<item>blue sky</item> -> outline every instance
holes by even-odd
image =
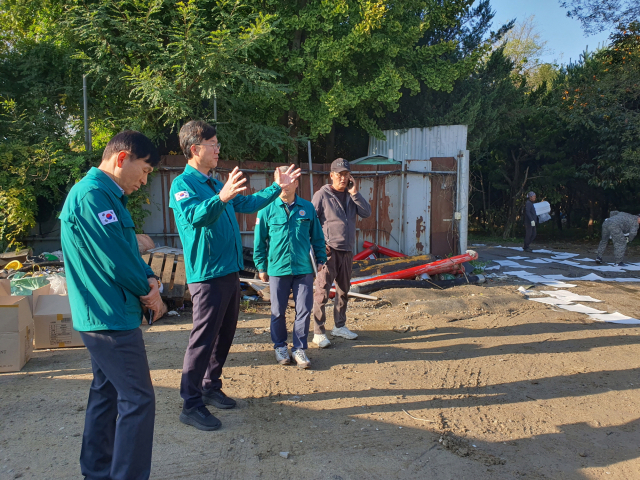
[[[566,16],[566,10],[561,7],[558,0],[491,0],[491,4],[496,13],[492,30],[497,30],[499,26],[514,18],[519,22],[531,15],[535,15],[535,22],[542,41],[547,40],[547,48],[552,51],[542,56],[541,61],[550,62],[568,63],[570,58],[575,62],[588,44],[590,52],[597,48],[598,43],[607,42],[610,32],[604,32],[588,37],[584,35],[580,22]]]

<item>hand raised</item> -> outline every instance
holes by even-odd
[[[221,201],[226,203],[231,200],[241,192],[245,190],[246,186],[241,185],[246,182],[246,178],[243,178],[243,174],[236,166],[229,175],[228,179],[224,186],[218,194]]]
[[[350,182],[352,183],[352,187],[348,189],[348,191],[350,195],[354,195],[358,193],[358,188],[356,183],[352,176],[350,174]]]
[[[295,165],[292,164],[285,173],[281,173],[278,168],[275,171],[274,177],[277,184],[282,188],[287,186],[291,184],[297,180],[301,175],[301,168],[296,169]]]

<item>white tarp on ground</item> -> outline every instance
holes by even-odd
[[[588,314],[593,320],[598,321],[610,323],[629,324],[640,324],[640,320],[621,314],[618,311],[613,313],[592,314]]]
[[[522,287],[518,287],[518,291],[527,296],[529,300],[548,305],[573,312],[587,314],[593,321],[622,324],[640,324],[640,320],[617,312],[611,313],[578,303],[573,302],[578,301],[601,302],[601,301],[592,297],[574,294],[573,292],[560,290],[556,291],[542,291],[526,290]],[[529,295],[548,294],[548,297],[538,298],[530,298]]]
[[[519,268],[518,270],[504,271],[505,275],[515,276],[528,282],[540,284],[558,288],[572,288],[578,286],[567,282],[575,281],[640,282],[640,278],[624,278],[620,277],[612,278],[602,277],[593,272],[611,272],[622,273],[628,271],[640,271],[640,263],[630,263],[623,266],[613,265],[583,265],[578,262],[594,262],[594,259],[586,258],[577,258],[579,254],[567,252],[556,252],[549,250],[540,249],[532,251],[535,253],[553,255],[549,258],[530,258],[522,256],[507,257],[509,260],[493,260],[498,264],[485,270],[496,270],[502,267]],[[528,290],[523,287],[517,289],[530,300],[569,311],[586,314],[594,321],[624,324],[640,324],[640,320],[617,312],[611,313],[575,302],[590,302],[601,303],[602,301],[587,295],[579,295],[566,290],[544,290],[540,291]],[[524,269],[535,267],[521,265],[513,260],[519,260],[540,265],[554,263],[560,264],[592,271],[592,273],[581,277],[567,277],[563,275],[555,274],[542,275],[533,273]],[[499,246],[495,248],[509,248],[515,250],[522,250],[522,247],[505,247]],[[541,298],[529,298],[539,294],[549,295]]]

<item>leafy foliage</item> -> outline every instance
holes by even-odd
[[[608,28],[623,25],[628,25],[640,18],[640,4],[635,0],[560,0],[561,6],[568,9],[567,16],[578,19],[582,24],[586,34],[590,34],[603,31]]]

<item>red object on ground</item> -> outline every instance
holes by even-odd
[[[378,252],[378,248],[376,245],[372,245],[353,256],[353,261],[363,260],[364,259],[368,257],[370,256],[368,255],[374,254]]]
[[[399,252],[394,251],[385,247],[379,246],[367,241],[363,241],[363,247],[367,249],[374,247],[376,248],[378,252],[389,257],[399,258],[408,256]]]
[[[370,278],[360,279],[351,283],[353,285],[366,282],[387,279],[410,279],[425,273],[431,275],[442,273],[458,273],[463,268],[462,264],[469,261],[477,259],[479,254],[472,250],[468,250],[465,254],[456,256],[419,266]]]

